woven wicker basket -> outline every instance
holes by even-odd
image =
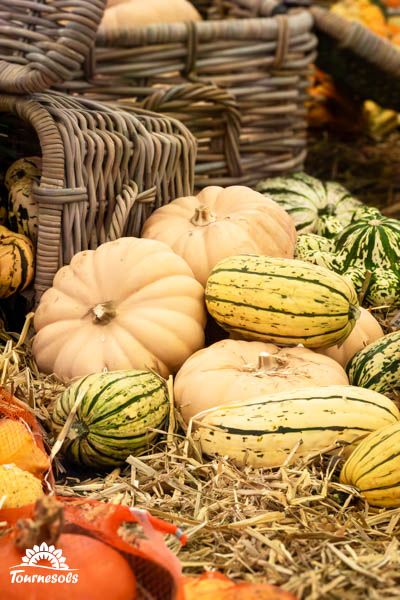
[[[29,93],[44,90],[54,84],[69,79],[72,73],[84,65],[94,41],[99,24],[102,18],[106,0],[0,0],[0,90],[9,93]]]
[[[15,145],[19,155],[29,155],[34,141],[41,150],[43,169],[40,184],[34,188],[33,196],[39,207],[39,227],[36,259],[35,300],[49,287],[58,268],[69,262],[74,254],[85,249],[94,249],[102,243],[124,236],[139,235],[144,222],[154,209],[180,195],[190,194],[193,188],[196,147],[194,139],[184,126],[177,121],[142,111],[127,112],[87,100],[75,99],[56,93],[36,93],[29,97],[0,95],[2,137],[7,136],[9,145]],[[7,132],[7,120],[3,114],[18,116],[18,123],[11,119]]]
[[[314,17],[319,39],[318,66],[334,77],[335,81],[340,84],[350,92],[353,97],[361,100],[371,99],[388,108],[400,111],[400,51],[388,41],[376,35],[359,23],[347,20],[322,8],[315,6],[311,10]]]
[[[196,186],[244,184],[251,185],[264,176],[301,169],[306,153],[306,118],[304,106],[310,66],[315,58],[316,39],[311,32],[312,18],[308,12],[304,11],[277,17],[164,24],[123,30],[109,34],[99,31],[93,56],[91,78],[81,69],[73,80],[61,86],[63,90],[101,100],[124,100],[126,105],[144,107],[180,119],[196,136],[199,146],[196,168]],[[264,14],[271,5],[270,0],[250,0],[258,9],[256,16]],[[203,11],[213,7],[202,2]]]

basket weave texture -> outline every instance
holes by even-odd
[[[40,182],[34,189],[33,197],[39,207],[39,222],[35,286],[36,300],[51,285],[55,274],[60,267],[69,263],[73,255],[81,250],[94,249],[100,244],[125,236],[138,236],[144,222],[152,211],[177,196],[190,194],[193,188],[196,145],[194,138],[179,121],[144,111],[123,110],[85,99],[79,99],[53,92],[32,94],[28,97],[0,95],[0,112],[16,116],[31,127],[39,140],[42,156],[42,174]],[[12,144],[12,131],[9,135]]]
[[[0,0],[0,90],[7,93],[22,94],[45,90],[54,84],[71,78],[72,73],[84,65],[94,41],[98,27],[103,15],[106,0]]]
[[[316,39],[312,32],[312,17],[306,10],[274,17],[259,17],[270,12],[275,3],[270,0],[251,0],[255,18],[214,20],[191,23],[161,24],[109,32],[99,30],[91,59],[91,75],[81,67],[72,80],[58,87],[65,91],[103,101],[122,100],[125,106],[141,106],[181,120],[196,136],[199,146],[196,174],[196,186],[215,185],[253,184],[267,175],[301,169],[306,153],[306,115],[304,107],[310,66],[315,58]],[[202,2],[203,13],[217,6]]]

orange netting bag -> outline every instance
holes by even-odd
[[[179,560],[167,547],[164,540],[164,534],[174,534],[183,544],[186,538],[178,528],[154,517],[143,510],[79,498],[64,499],[46,496],[33,506],[0,512],[0,520],[7,518],[7,530],[0,540],[0,580],[2,584],[2,598],[9,600],[119,600],[183,600],[181,568]]]

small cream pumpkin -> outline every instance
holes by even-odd
[[[347,385],[348,379],[344,369],[333,360],[303,347],[279,348],[273,344],[226,339],[216,343],[209,347],[197,352],[187,360],[178,373],[175,380],[174,393],[175,400],[186,423],[197,413],[215,406],[240,402],[262,395],[312,386]]]
[[[333,359],[337,361],[341,366],[345,368],[347,364],[356,353],[371,343],[382,337],[384,333],[380,325],[373,315],[369,311],[364,308],[360,307],[360,316],[356,323],[354,328],[346,340],[342,344],[326,348],[318,349],[317,352]]]
[[[186,359],[204,344],[205,309],[203,288],[195,279],[188,265],[166,245],[159,242],[131,237],[103,244],[96,251],[88,250],[76,254],[69,265],[61,268],[55,276],[53,286],[43,294],[34,319],[36,334],[33,344],[33,354],[40,370],[45,373],[53,373],[66,380],[96,372],[132,369],[152,369],[165,377],[177,371]]]
[[[205,285],[212,269],[221,259],[238,254],[257,254],[283,258],[293,258],[296,241],[296,232],[293,220],[279,205],[272,200],[244,186],[231,186],[226,188],[210,186],[203,189],[197,196],[179,198],[155,211],[145,223],[141,237],[157,239],[167,244],[188,262],[199,282]]]

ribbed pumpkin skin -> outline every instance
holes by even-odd
[[[293,448],[298,444],[298,447],[292,458],[304,457],[311,453],[319,452],[339,442],[353,442],[361,436],[399,420],[400,414],[395,404],[383,395],[351,386],[329,386],[308,388],[258,397],[240,404],[222,406],[199,416],[197,422],[198,428],[196,433],[205,454],[227,455],[239,464],[247,464],[258,467],[279,467],[286,461]]]
[[[343,258],[343,266],[344,270],[353,265],[362,263],[365,268],[373,271],[376,267],[385,268],[400,273],[400,221],[384,217],[376,210],[375,212],[367,211],[364,216],[355,215],[355,221],[345,228],[335,239],[336,250]]]
[[[64,443],[63,449],[68,459],[80,465],[100,468],[122,464],[129,455],[143,452],[157,434],[148,430],[160,428],[165,420],[169,410],[168,396],[165,381],[154,373],[146,371],[132,370],[89,375],[73,383],[56,402],[52,417],[56,432],[62,428],[78,397],[81,399],[69,436]]]
[[[301,261],[250,255],[238,255],[219,262],[213,270],[208,280],[206,290],[206,302],[209,312],[221,327],[244,339],[266,341],[282,345],[291,345],[302,344],[307,347],[315,348],[333,345],[346,338],[352,330],[359,315],[357,296],[351,285],[339,275],[322,267]]]
[[[342,469],[340,479],[342,483],[358,488],[364,498],[372,505],[383,507],[393,507],[400,506],[400,423],[396,422],[380,429],[369,435],[361,442],[347,460]]]
[[[33,279],[34,273],[34,253],[32,244],[29,239],[22,235],[9,231],[5,226],[0,226],[0,298],[6,298],[25,289]]]
[[[350,383],[357,386],[374,390],[383,393],[400,389],[400,330],[386,335],[357,352],[347,366]]]
[[[343,227],[350,223],[353,213],[361,206],[360,202],[350,195],[348,191],[339,184],[332,182],[322,182],[304,173],[297,173],[287,177],[270,178],[259,182],[256,187],[258,191],[270,197],[284,208],[292,217],[295,222],[297,231],[303,233],[318,233],[330,236],[335,232],[330,230],[328,225],[322,217],[337,217]]]

